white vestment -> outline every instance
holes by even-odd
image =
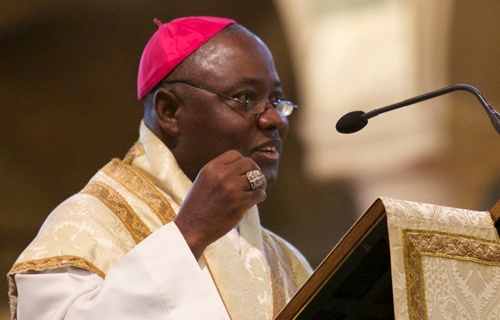
[[[36,238],[21,255],[9,273],[12,318],[26,319],[272,319],[310,275],[311,269],[301,254],[287,242],[260,226],[257,208],[253,207],[238,225],[239,234],[234,231],[208,246],[199,261],[195,260],[187,244],[175,224],[171,222],[178,211],[192,184],[178,166],[168,148],[142,123],[139,140],[123,160],[114,159],[96,174],[82,191],[65,201],[50,214]]]

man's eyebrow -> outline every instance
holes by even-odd
[[[235,82],[239,85],[259,85],[263,82],[260,80],[255,78],[245,77],[241,77]],[[277,88],[282,88],[282,84],[281,81],[278,80],[274,82],[274,86]]]

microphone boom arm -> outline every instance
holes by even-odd
[[[497,132],[500,134],[500,115],[497,111],[493,109],[479,90],[472,86],[467,84],[457,84],[417,96],[382,108],[376,109],[366,113],[360,111],[356,111],[346,115],[349,121],[344,121],[349,128],[342,126],[342,117],[337,124],[337,131],[344,133],[350,133],[358,131],[366,125],[367,120],[380,114],[406,106],[437,97],[458,90],[464,90],[474,94],[484,108]],[[357,123],[352,120],[356,119]]]

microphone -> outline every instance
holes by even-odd
[[[367,125],[369,119],[383,113],[406,106],[430,99],[458,90],[464,90],[474,94],[484,108],[489,117],[491,122],[499,135],[500,133],[500,114],[490,106],[485,97],[481,94],[479,90],[472,86],[467,84],[457,84],[417,96],[394,104],[370,111],[366,113],[362,111],[355,111],[348,113],[339,119],[336,125],[336,130],[341,133],[353,133],[359,131]]]

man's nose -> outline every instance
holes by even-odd
[[[259,128],[264,129],[281,129],[288,125],[288,121],[286,117],[279,112],[271,103],[266,101],[266,106],[264,111],[258,116],[257,120]]]

